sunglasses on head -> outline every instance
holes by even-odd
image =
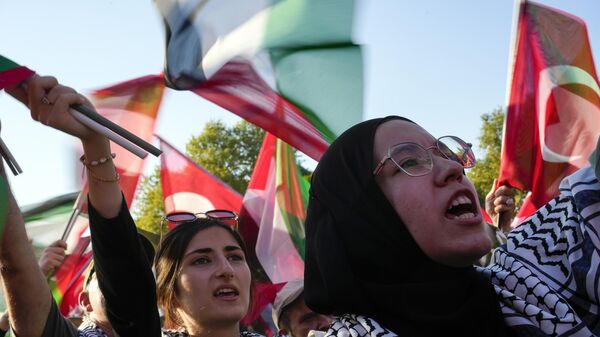
[[[194,213],[192,212],[173,212],[168,214],[163,218],[170,223],[175,225],[183,223],[190,222],[194,221],[198,219],[206,218],[219,221],[227,225],[232,229],[237,231],[238,227],[238,214],[232,211],[226,210],[210,210],[210,211]]]

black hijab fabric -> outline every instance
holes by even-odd
[[[505,336],[510,334],[505,327],[491,282],[471,268],[453,268],[436,263],[423,253],[375,182],[372,173],[374,169],[373,148],[375,132],[379,125],[393,119],[407,120],[394,115],[385,118],[369,120],[356,125],[345,132],[332,144],[320,161],[313,175],[306,224],[305,299],[308,306],[317,312],[338,315],[346,313],[365,315],[374,319],[385,327],[402,336],[433,336],[450,335],[473,336]]]

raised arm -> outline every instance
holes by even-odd
[[[12,327],[19,337],[38,337],[42,335],[51,306],[52,297],[46,281],[39,268],[31,245],[27,237],[22,216],[18,206],[8,186],[4,166],[0,164],[0,184],[6,184],[8,191],[8,200],[0,202],[7,202],[8,212],[4,226],[4,233],[0,250],[0,270],[3,280],[4,294]]]
[[[160,336],[160,323],[156,301],[155,285],[150,263],[143,250],[136,228],[125,203],[119,186],[119,177],[112,159],[110,145],[108,139],[83,125],[70,115],[69,106],[75,104],[84,104],[94,108],[84,97],[70,88],[61,85],[52,77],[37,77],[30,80],[27,86],[26,97],[33,119],[81,139],[84,151],[83,163],[86,167],[89,190],[89,205],[90,225],[94,255],[94,265],[100,289],[104,296],[108,316],[114,329],[121,337],[136,336]],[[25,96],[25,92],[17,93],[11,92],[15,97]]]

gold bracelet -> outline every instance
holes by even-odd
[[[116,177],[107,179],[108,178],[104,178],[94,173],[90,168],[91,167],[87,167],[87,170],[89,174],[88,176],[94,180],[101,182],[111,183],[112,182],[117,182],[120,180],[120,176],[117,171],[116,173],[115,171],[115,176]]]

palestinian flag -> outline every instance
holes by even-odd
[[[34,74],[34,72],[26,67],[21,66],[7,58],[1,55],[0,56],[0,90],[16,85]]]
[[[166,52],[165,79],[169,87],[181,90],[190,90],[273,134],[317,161],[334,138],[350,126],[362,120],[363,112],[363,71],[361,49],[352,39],[355,9],[355,2],[351,0],[291,0],[275,1],[253,0],[155,0],[156,5],[164,19],[166,34]]]
[[[309,183],[307,179],[302,176],[295,160],[295,156],[291,147],[267,132],[247,190],[244,197],[240,225],[240,230],[249,248],[253,247],[259,262],[271,282],[276,283],[286,282],[290,280],[303,277],[304,269],[304,224],[308,195]]]

